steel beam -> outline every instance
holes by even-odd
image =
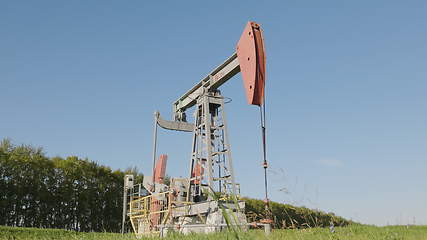
[[[239,62],[237,57],[237,53],[235,53],[220,65],[213,70],[204,78],[197,84],[183,95],[177,100],[173,104],[174,121],[181,121],[183,120],[180,114],[185,112],[189,108],[195,105],[198,97],[202,96],[205,91],[210,91],[214,90],[218,88],[227,81],[235,75],[240,72],[240,67]]]

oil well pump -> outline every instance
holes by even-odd
[[[183,233],[194,232],[210,232],[219,231],[231,225],[245,228],[247,224],[245,213],[245,203],[239,199],[240,185],[236,183],[225,111],[224,106],[225,102],[219,88],[241,71],[248,104],[260,106],[264,154],[264,170],[268,166],[265,157],[265,120],[264,96],[266,64],[263,36],[260,25],[254,22],[248,22],[237,44],[235,52],[226,60],[180,97],[172,104],[173,110],[173,120],[164,120],[158,111],[154,113],[153,154],[153,171],[152,176],[145,176],[143,182],[139,184],[133,184],[133,176],[129,175],[125,177],[124,217],[128,215],[133,229],[137,236],[157,234],[163,235],[169,231],[178,231]],[[171,178],[167,185],[164,180],[167,156],[163,154],[156,160],[157,132],[157,126],[170,130],[188,132],[192,134],[191,156],[190,156],[188,174],[186,178]],[[192,122],[187,121],[187,112],[190,108],[194,108],[194,118]]]

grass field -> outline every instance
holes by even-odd
[[[337,228],[335,233],[330,233],[328,229],[322,228],[314,228],[299,230],[274,230],[270,236],[266,237],[262,230],[252,230],[246,233],[240,233],[238,237],[241,239],[276,239],[305,240],[368,240],[427,240],[427,226],[398,226],[378,227],[357,225],[347,227]],[[51,229],[23,228],[6,227],[0,226],[0,240],[48,240],[52,239],[59,240],[133,240],[137,239],[131,234],[122,235],[114,233],[81,233],[70,231]],[[223,232],[223,233],[204,235],[190,235],[186,236],[180,235],[176,235],[170,236],[164,239],[202,240],[219,239],[223,240],[230,239],[236,239],[236,236],[232,233]]]

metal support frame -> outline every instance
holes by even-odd
[[[187,201],[192,201],[196,202],[204,200],[213,200],[213,194],[221,193],[221,197],[231,197],[234,199],[237,194],[230,145],[228,137],[227,123],[224,108],[224,99],[218,90],[210,91],[206,90],[204,94],[197,99],[195,114],[192,151],[190,161],[189,178],[187,188]]]
[[[124,234],[125,229],[125,225],[127,210],[127,200],[128,196],[127,195],[127,190],[126,184],[124,184],[123,193],[123,198],[122,215],[121,232],[121,234]]]
[[[154,122],[153,137],[153,141],[152,158],[152,185],[152,189],[148,189],[149,191],[154,192],[155,192],[155,170],[156,160],[157,142],[157,116],[158,116],[157,112],[154,113],[155,117]]]
[[[130,174],[126,175],[125,175],[124,179],[123,192],[123,205],[122,218],[121,233],[124,234],[125,228],[125,224],[126,216],[128,209],[127,210],[128,202],[128,198],[129,198],[128,194],[129,190],[133,188],[134,186],[134,176]]]

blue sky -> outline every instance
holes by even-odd
[[[268,159],[270,163],[270,191],[272,200],[329,211],[360,222],[380,225],[414,223],[427,225],[427,60],[427,1],[308,1],[246,2],[214,1],[204,4],[196,1],[1,1],[0,9],[0,138],[8,137],[18,144],[24,143],[43,147],[49,156],[75,155],[88,158],[116,169],[136,166],[143,172],[150,171],[153,113],[156,109],[169,119],[172,102],[233,53],[235,46],[247,21],[254,20],[263,26],[267,56],[267,111]],[[226,107],[237,179],[242,185],[243,195],[263,198],[263,181],[258,108],[246,104],[242,82],[240,74],[222,87],[222,94],[233,99]],[[191,146],[191,134],[163,131],[159,132],[159,153],[169,154],[168,175],[186,176]]]

